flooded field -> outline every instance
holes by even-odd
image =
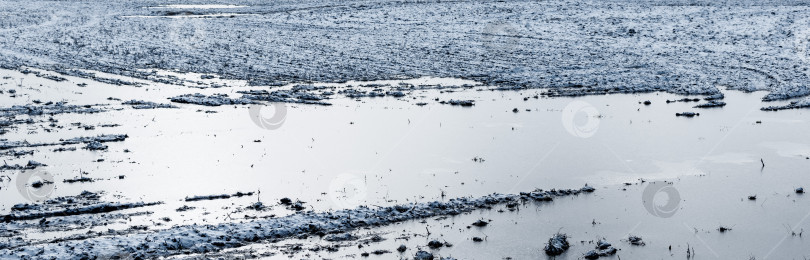
[[[808,83],[808,3],[789,1],[758,3],[743,1],[322,1],[115,1],[9,1],[0,3],[0,201],[0,259],[744,259],[808,259],[810,253],[804,230],[810,230],[810,200],[804,190],[810,187],[810,89]]]
[[[551,235],[559,231],[569,234],[572,246],[561,258],[579,259],[601,239],[607,239],[625,259],[684,258],[688,252],[707,258],[736,258],[780,259],[804,256],[807,243],[803,238],[808,202],[796,189],[805,186],[810,145],[804,135],[810,129],[805,110],[762,111],[762,92],[723,91],[728,105],[722,108],[692,108],[700,102],[671,102],[685,97],[664,93],[548,98],[538,90],[500,91],[469,81],[446,79],[414,79],[402,83],[470,87],[416,90],[403,97],[332,98],[330,106],[282,103],[211,106],[168,102],[167,97],[199,92],[204,95],[227,94],[266,87],[196,88],[158,84],[143,87],[109,85],[71,77],[61,82],[3,70],[3,103],[22,106],[36,100],[96,105],[102,112],[26,116],[36,121],[4,128],[3,140],[47,144],[82,136],[127,135],[124,141],[103,143],[105,150],[88,150],[84,144],[49,145],[2,150],[33,153],[4,156],[5,165],[26,165],[30,160],[47,165],[24,170],[4,169],[1,193],[5,215],[19,213],[12,206],[22,203],[77,195],[85,191],[100,193],[99,201],[133,206],[108,213],[77,215],[94,221],[86,224],[75,216],[44,215],[6,224],[7,253],[19,254],[66,238],[84,235],[88,241],[110,239],[109,231],[131,236],[190,226],[247,223],[298,216],[304,212],[326,212],[363,207],[413,206],[459,198],[477,198],[493,193],[514,194],[540,189],[594,187],[595,192],[550,201],[536,200],[499,204],[461,214],[442,214],[349,231],[357,238],[331,242],[318,235],[230,246],[208,253],[276,258],[352,258],[376,250],[392,251],[375,257],[383,259],[398,257],[408,258],[421,249],[456,259],[538,258]],[[171,104],[174,108],[134,109],[126,100]],[[442,104],[445,100],[473,100],[473,107]],[[434,239],[454,246],[431,249],[426,245]],[[630,235],[643,237],[644,247],[627,241]],[[31,185],[40,178],[53,182],[37,189]],[[680,118],[677,113],[696,111],[700,116]],[[467,228],[477,220],[486,220],[490,225]],[[49,229],[36,224],[43,220],[55,223]],[[387,81],[374,84],[398,84],[402,81]],[[402,244],[408,249],[401,253],[395,250]],[[364,241],[378,234],[378,241]],[[341,89],[350,83],[330,86]],[[174,255],[171,250],[156,255]]]

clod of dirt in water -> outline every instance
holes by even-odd
[[[93,137],[78,137],[57,142],[45,143],[29,143],[26,141],[0,141],[0,150],[11,149],[11,148],[30,147],[50,146],[61,145],[69,145],[73,144],[98,142],[102,143],[109,142],[114,142],[123,141],[129,136],[125,135],[101,135]]]
[[[31,187],[36,188],[38,189],[47,184],[53,184],[53,182],[49,181],[45,180],[47,181],[37,181],[31,184]]]
[[[684,102],[698,102],[701,100],[697,98],[692,99],[688,98],[682,98],[684,99],[674,100],[666,100],[666,103]]]
[[[475,101],[473,100],[451,100],[449,101],[442,101],[439,103],[443,104],[447,104],[463,106],[473,106]]]
[[[302,205],[306,202],[303,202],[299,200],[297,200],[294,202],[288,198],[283,198],[280,200],[280,204],[286,206],[287,209],[291,210],[300,211],[305,209],[306,208]]]
[[[107,150],[108,148],[108,146],[96,141],[95,141],[88,143],[84,148],[84,149],[91,150]]]
[[[612,246],[611,244],[604,240],[599,240],[595,249],[587,252],[584,256],[585,259],[597,259],[600,257],[613,255],[617,253],[617,249]]]
[[[431,260],[435,259],[435,258],[432,253],[420,250],[420,251],[417,252],[414,257],[414,260]]]
[[[375,250],[371,252],[371,254],[378,255],[387,254],[392,252],[388,250],[378,249],[379,250]]]
[[[258,211],[264,210],[267,207],[261,202],[255,202],[247,207],[247,209],[257,210]]]
[[[490,223],[489,222],[482,220],[478,220],[472,224],[473,226],[482,227],[486,226]]]
[[[60,147],[52,150],[54,151],[52,152],[61,152],[72,151],[76,151],[76,147]]]
[[[630,236],[629,235],[628,240],[632,245],[643,246],[647,244],[642,240],[642,238],[638,236]]]
[[[155,202],[147,203],[143,202],[129,203],[103,202],[99,201],[100,195],[96,193],[85,191],[79,195],[73,196],[60,197],[48,200],[40,204],[16,204],[11,209],[13,213],[6,215],[0,215],[0,221],[5,223],[15,221],[38,219],[53,217],[63,217],[79,215],[104,213],[121,210],[142,207],[157,205],[163,202]]]
[[[712,100],[707,103],[696,105],[698,106],[694,106],[694,108],[705,108],[722,107],[726,105],[726,103],[722,101]]]
[[[67,102],[48,102],[42,105],[16,105],[9,108],[0,108],[0,117],[13,117],[19,115],[37,116],[44,115],[52,115],[68,113],[85,114],[104,112],[104,110],[94,107],[99,105],[68,105]]]
[[[236,192],[238,193],[231,194],[209,195],[200,196],[186,197],[185,200],[186,202],[195,201],[206,200],[227,199],[233,197],[251,196],[255,193],[251,192],[244,193],[242,192]]]
[[[181,207],[176,209],[177,212],[183,212],[191,210],[196,209],[196,207],[188,206],[189,205],[184,205]]]
[[[328,98],[316,94],[305,92],[307,91],[317,89],[313,86],[309,88],[299,85],[290,90],[278,90],[270,92],[263,90],[237,91],[237,93],[243,94],[242,98],[255,101],[279,102],[286,103],[294,103],[318,105],[323,105],[328,106],[332,104],[323,101],[321,101]]]
[[[681,113],[676,113],[676,116],[681,117],[681,116],[686,117],[692,117],[701,115],[699,113],[691,112],[683,112]]]
[[[324,240],[332,242],[353,241],[358,239],[360,238],[349,233],[343,233],[341,234],[332,234],[328,235],[323,238]]]
[[[762,111],[776,111],[790,109],[806,108],[810,107],[810,98],[804,98],[806,99],[795,101],[793,101],[786,105],[780,106],[770,106],[761,108]]]
[[[75,177],[77,178],[70,179],[66,179],[62,182],[67,183],[74,183],[78,182],[81,183],[90,182],[94,182],[94,180],[90,178],[86,177]]]
[[[129,105],[133,107],[131,108],[138,109],[145,109],[166,108],[178,108],[178,107],[170,104],[151,102],[149,101],[137,100],[133,100],[122,102],[123,105]]]
[[[559,255],[566,251],[570,246],[567,240],[567,235],[562,233],[558,233],[551,237],[548,241],[544,249],[547,255],[554,256]]]
[[[229,98],[227,94],[215,94],[210,96],[206,96],[199,93],[193,94],[187,94],[169,98],[172,102],[181,103],[194,104],[208,106],[235,105],[240,105],[255,104],[256,102],[245,98],[241,98],[235,99]]]
[[[10,151],[0,152],[0,157],[13,157],[17,158],[28,155],[28,156],[33,155],[35,151],[33,150],[8,150]]]
[[[725,97],[723,93],[718,93],[706,97],[704,100],[711,101],[719,100],[720,99],[724,99],[724,97]]]
[[[427,245],[428,247],[433,249],[440,248],[444,246],[444,243],[441,242],[437,240],[431,240],[433,241],[429,241]]]
[[[0,171],[9,170],[30,170],[43,166],[48,166],[45,164],[41,163],[31,160],[29,160],[27,164],[25,166],[21,166],[17,164],[12,165],[6,164],[0,166]]]

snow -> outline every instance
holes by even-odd
[[[213,225],[198,225],[174,226],[167,229],[145,232],[118,233],[114,236],[93,236],[89,234],[81,239],[57,240],[31,245],[25,242],[0,244],[0,258],[7,257],[24,258],[28,257],[43,258],[78,259],[88,256],[109,256],[124,252],[136,257],[147,258],[154,258],[179,254],[216,252],[224,249],[238,247],[250,243],[268,240],[274,240],[311,235],[325,236],[327,240],[342,241],[356,239],[348,233],[326,236],[327,232],[335,234],[365,227],[388,225],[404,221],[440,216],[456,215],[479,209],[486,209],[496,205],[514,201],[533,200],[540,194],[551,197],[571,196],[586,192],[593,192],[592,187],[573,190],[538,190],[520,195],[508,194],[493,194],[477,198],[456,198],[445,201],[413,204],[406,206],[375,207],[362,206],[353,209],[325,212],[303,211],[283,217],[260,219],[244,222]],[[160,202],[111,203],[99,201],[97,193],[85,192],[77,196],[52,199],[44,204],[24,204],[15,206],[16,212],[2,217],[6,225],[15,225],[15,221],[45,218],[52,220],[96,213],[111,212],[134,207],[143,207],[160,204]],[[74,203],[89,205],[74,207]]]
[[[28,66],[120,84],[136,84],[84,72],[88,70],[161,82],[174,82],[178,79],[155,74],[154,70],[215,74],[226,80],[243,80],[254,86],[275,86],[304,82],[343,82],[355,80],[383,80],[424,77],[450,77],[478,81],[502,90],[536,88],[548,88],[547,96],[571,96],[660,91],[688,95],[716,95],[721,87],[744,91],[768,91],[765,101],[783,100],[810,95],[807,44],[808,7],[788,1],[757,5],[736,1],[716,1],[677,5],[643,1],[477,2],[430,1],[417,4],[393,3],[385,1],[340,1],[340,8],[312,8],[331,5],[329,1],[242,1],[237,5],[169,5],[156,8],[136,2],[118,0],[78,2],[5,1],[0,6],[0,67],[21,70]],[[396,92],[370,93],[365,95],[400,95]],[[168,11],[187,12],[193,15],[169,15]],[[172,19],[142,18],[145,16],[176,18]],[[60,76],[42,75],[58,81]],[[226,8],[232,15],[218,13]]]

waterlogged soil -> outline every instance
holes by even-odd
[[[117,80],[140,83],[131,85],[109,84],[47,71],[37,74],[3,70],[0,85],[3,114],[0,184],[1,255],[11,257],[56,258],[171,256],[181,258],[233,257],[262,258],[408,258],[428,254],[459,259],[542,258],[548,239],[558,233],[566,234],[571,247],[557,259],[582,259],[604,239],[617,249],[616,256],[631,259],[703,257],[717,258],[800,259],[806,256],[805,224],[810,204],[796,189],[806,187],[810,145],[803,136],[810,129],[805,110],[762,111],[764,92],[723,91],[723,95],[688,96],[661,93],[551,98],[540,90],[505,91],[475,81],[441,78],[256,87],[231,81],[229,87],[200,88],[178,84],[151,83],[121,76]],[[172,102],[178,96],[203,97],[204,102]],[[696,109],[710,100],[728,105]],[[244,96],[282,97],[281,103]],[[198,74],[175,74],[178,79],[202,78]],[[630,242],[630,236],[642,237],[643,244]],[[329,102],[329,106],[295,100]],[[675,116],[686,113],[700,114],[691,118]],[[596,190],[579,191],[586,184]]]

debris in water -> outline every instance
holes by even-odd
[[[179,103],[194,104],[208,106],[235,105],[240,105],[255,104],[256,102],[245,98],[241,98],[235,99],[229,98],[227,94],[215,94],[210,96],[206,96],[199,93],[193,94],[187,94],[169,98],[173,102]]]
[[[440,103],[444,104],[448,103],[455,106],[455,105],[464,106],[473,106],[474,104],[474,100],[451,100],[449,101],[441,101]]]
[[[707,103],[696,105],[698,106],[694,106],[694,108],[708,108],[719,107],[723,107],[727,104],[725,102],[721,101],[712,100]]]
[[[567,234],[558,233],[551,237],[548,241],[544,249],[547,255],[554,256],[559,255],[566,251],[570,246],[567,240]]]
[[[133,98],[133,100],[122,102],[123,105],[129,105],[133,107],[131,108],[138,109],[146,109],[167,108],[178,108],[178,107],[171,104],[159,103],[147,101],[139,100],[134,100]]]
[[[642,238],[638,236],[632,236],[632,235],[628,237],[628,241],[633,245],[639,246],[643,246],[647,244],[642,240]]]
[[[92,141],[85,146],[84,149],[95,151],[96,150],[107,150],[108,148],[108,146],[96,141]]]
[[[617,249],[615,248],[609,243],[604,240],[599,240],[595,249],[587,252],[584,256],[585,259],[597,259],[600,257],[613,255],[617,253]]]
[[[433,240],[428,242],[427,246],[434,249],[439,248],[440,248],[445,245],[441,242],[437,240]]]
[[[486,226],[490,223],[489,222],[482,220],[478,220],[472,224],[473,226],[482,227]]]
[[[417,252],[414,257],[414,260],[431,260],[435,259],[435,258],[432,253],[430,253],[425,251],[421,251],[421,250]]]
[[[242,192],[238,192],[234,194],[207,195],[201,196],[186,197],[185,200],[186,202],[197,201],[206,200],[227,199],[233,197],[251,196],[255,193],[251,192],[244,193]]]
[[[681,117],[681,116],[686,117],[693,117],[701,115],[699,113],[691,112],[683,112],[681,113],[676,113],[676,116]]]

